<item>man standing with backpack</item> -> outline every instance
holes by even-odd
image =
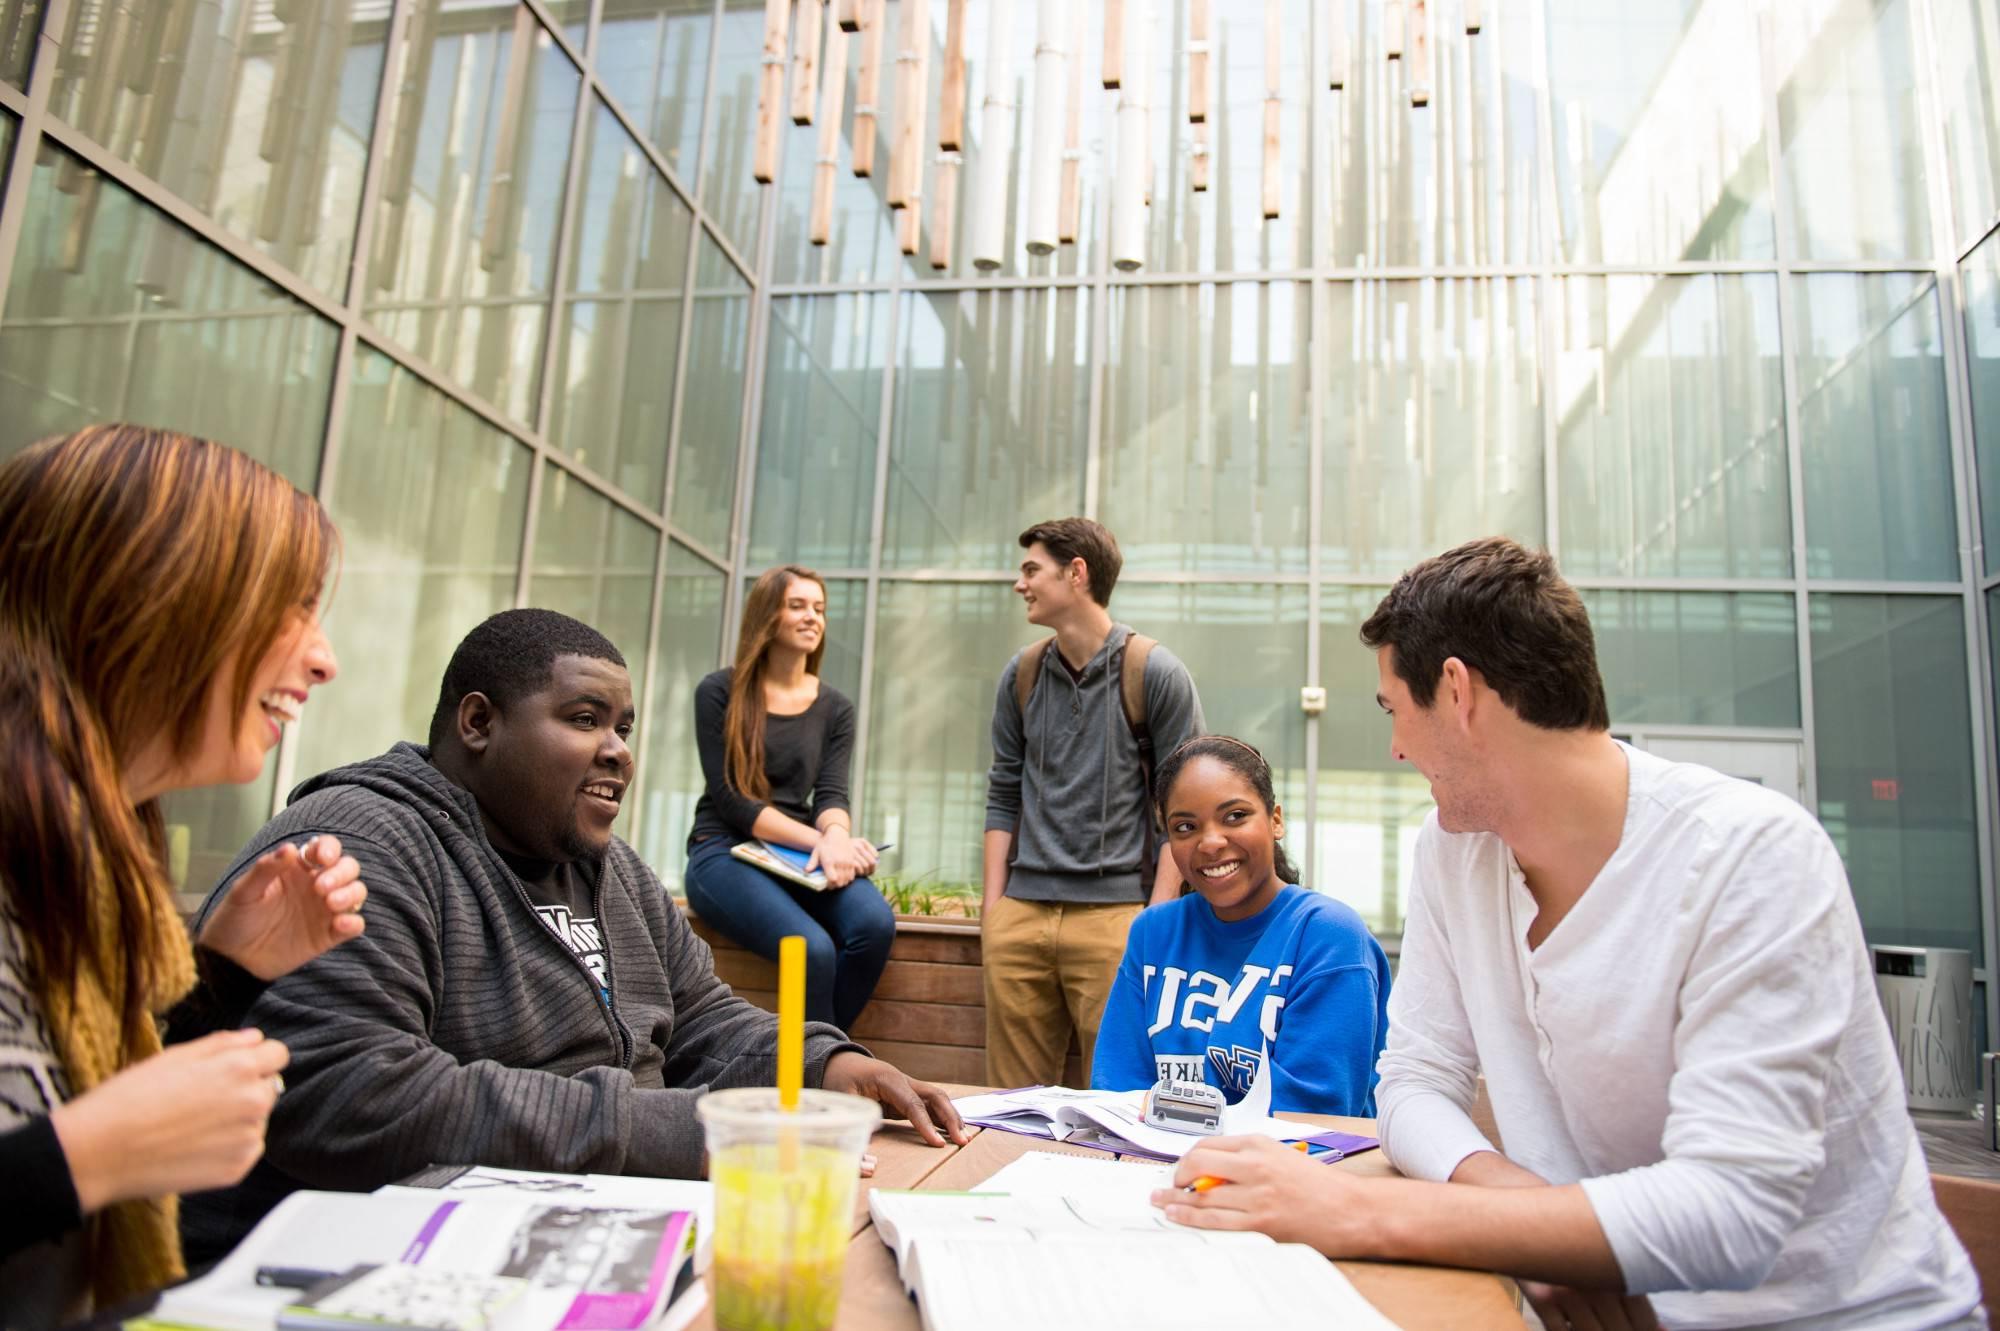
[[[1114,536],[1095,521],[1073,517],[1038,523],[1018,537],[1025,554],[1014,590],[1026,603],[1028,621],[1052,634],[1017,653],[1000,675],[995,707],[983,863],[982,952],[987,1020],[987,1078],[996,1087],[1062,1083],[1066,1049],[1073,1030],[1083,1053],[1080,1086],[1087,1086],[1098,1026],[1133,917],[1149,902],[1172,899],[1181,886],[1170,856],[1161,855],[1149,790],[1153,763],[1204,728],[1199,699],[1187,669],[1167,649],[1112,620],[1106,608],[1123,562]]]

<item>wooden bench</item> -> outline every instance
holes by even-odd
[[[851,1035],[910,1076],[929,1081],[985,1085],[986,1025],[978,923],[899,917],[897,936],[873,999],[855,1021]],[[690,925],[714,952],[717,974],[745,999],[766,1010],[776,1010],[777,964],[738,947],[689,912]],[[1065,1085],[1081,1084],[1080,1054],[1073,1036],[1064,1074]]]

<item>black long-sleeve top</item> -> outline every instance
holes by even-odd
[[[849,810],[849,768],[855,732],[855,709],[850,700],[822,680],[817,698],[803,713],[765,715],[765,771],[772,793],[763,802],[745,797],[727,782],[725,724],[732,671],[725,669],[707,675],[694,689],[695,733],[706,789],[697,804],[688,845],[722,835],[737,840],[750,838],[757,815],[767,805],[806,825],[816,825],[819,817],[830,810]]]

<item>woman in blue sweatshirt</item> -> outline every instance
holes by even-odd
[[[1275,801],[1270,767],[1257,750],[1242,741],[1211,734],[1186,741],[1163,761],[1154,781],[1170,850],[1183,881],[1196,893],[1143,911],[1133,923],[1096,1043],[1092,1081],[1095,1088],[1123,1090],[1151,1086],[1164,1074],[1217,1086],[1231,1104],[1241,1099],[1269,1057],[1273,1110],[1373,1116],[1376,1060],[1384,1044],[1390,971],[1383,951],[1353,908],[1302,887],[1281,845],[1284,815]]]

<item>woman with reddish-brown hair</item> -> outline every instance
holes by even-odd
[[[235,1183],[258,1157],[287,1050],[235,1025],[262,985],[362,931],[359,869],[330,838],[271,852],[245,872],[192,947],[167,883],[160,797],[174,790],[253,780],[314,686],[333,679],[337,663],[318,622],[317,601],[337,552],[337,534],[317,502],[259,463],[216,443],[143,427],[107,425],[36,444],[0,467],[0,814],[0,1168],[10,1203],[0,1215],[0,1300],[10,1327],[51,1325],[181,1276],[174,1194]],[[161,1017],[174,1040],[210,1031],[162,1051]]]
[[[746,598],[734,667],[709,674],[694,689],[696,737],[706,787],[695,808],[685,882],[689,903],[705,922],[751,951],[776,960],[781,938],[798,934],[807,940],[806,1016],[847,1030],[874,991],[895,937],[894,914],[868,876],[877,866],[876,848],[853,833],[849,804],[849,764],[855,732],[855,706],[818,675],[826,638],[825,581],[810,569],[788,564],[763,572]],[[806,870],[824,875],[821,890],[801,886],[732,856],[734,845],[754,839],[806,853]]]

